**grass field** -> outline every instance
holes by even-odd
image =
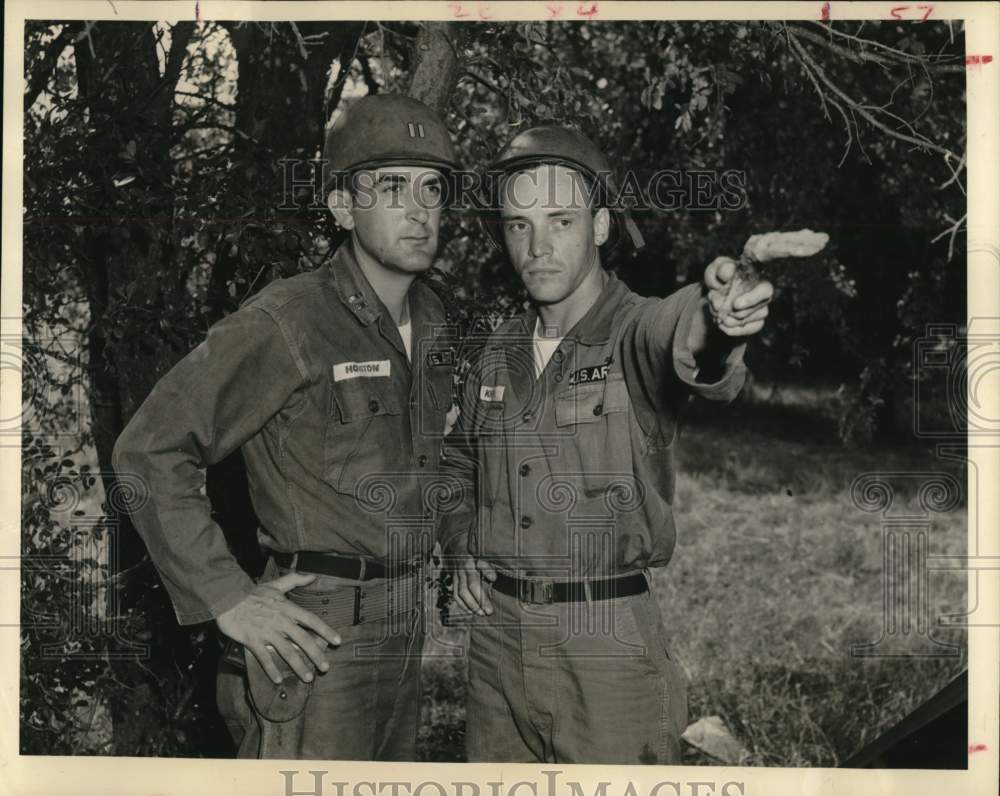
[[[709,407],[694,407],[678,447],[679,471],[675,508],[679,542],[670,566],[655,573],[658,595],[672,643],[672,653],[689,675],[689,721],[717,714],[749,752],[742,764],[774,766],[836,766],[941,688],[966,666],[965,632],[959,629],[935,627],[938,617],[965,611],[966,589],[964,573],[930,572],[928,618],[933,639],[958,645],[955,657],[914,657],[906,652],[942,650],[914,632],[880,647],[879,652],[905,653],[899,657],[857,657],[850,647],[880,639],[883,626],[883,534],[881,514],[861,511],[851,499],[851,482],[862,473],[949,473],[965,484],[965,465],[916,447],[845,450],[837,441],[832,423],[817,407],[786,393],[784,404],[741,403],[727,409],[724,420],[707,423]],[[461,760],[464,731],[464,659],[443,657],[441,643],[430,643],[425,658],[425,703],[421,742],[422,760]],[[965,554],[967,513],[964,493],[957,508],[929,515],[929,554]],[[891,476],[897,487],[892,512],[920,515],[919,477]],[[687,745],[685,763],[718,764],[713,758]],[[435,637],[461,645],[461,629],[435,628]]]

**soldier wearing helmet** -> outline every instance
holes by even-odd
[[[332,126],[326,140],[328,206],[350,237],[318,269],[269,284],[246,304],[211,328],[205,340],[159,382],[118,440],[114,455],[116,470],[140,475],[150,487],[150,498],[131,512],[183,625],[213,620],[230,643],[218,677],[218,702],[242,757],[413,760],[415,755],[421,645],[421,571],[431,547],[435,519],[426,496],[438,467],[440,442],[451,401],[451,356],[436,337],[445,317],[437,295],[414,279],[430,267],[436,251],[445,177],[458,163],[444,123],[425,105],[403,96],[377,95],[357,100]],[[241,447],[268,565],[258,583],[234,559],[201,491],[204,468]]]
[[[518,134],[497,156],[490,171],[500,175],[496,213],[486,219],[488,233],[504,250],[528,291],[531,309],[495,330],[467,378],[458,425],[445,444],[445,470],[463,483],[461,508],[443,518],[439,537],[454,575],[454,594],[471,613],[466,739],[468,760],[580,763],[678,763],[686,715],[685,676],[668,651],[673,641],[662,621],[649,572],[667,565],[675,544],[672,453],[681,405],[690,394],[724,402],[733,399],[744,383],[743,342],[762,328],[773,289],[766,281],[739,296],[726,311],[722,300],[736,269],[734,261],[720,257],[706,268],[703,285],[692,284],[663,299],[640,297],[602,267],[601,251],[617,235],[641,246],[642,239],[626,209],[614,206],[616,184],[600,151],[581,133],[562,127],[541,127]]]

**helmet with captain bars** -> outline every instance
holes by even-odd
[[[438,169],[447,177],[459,167],[455,149],[445,124],[431,108],[416,99],[397,94],[378,94],[366,96],[351,103],[331,127],[326,136],[323,154],[323,178],[324,196],[345,177],[357,171],[394,165],[421,166]]]

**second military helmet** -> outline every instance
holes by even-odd
[[[503,147],[489,166],[489,175],[504,177],[539,164],[560,164],[578,171],[597,184],[600,203],[611,211],[612,222],[611,243],[616,243],[624,229],[636,249],[643,248],[644,240],[628,209],[617,205],[618,188],[609,163],[601,151],[582,133],[571,128],[559,126],[541,126],[522,131]],[[485,217],[484,224],[487,234],[496,245],[502,248],[502,236],[495,218]],[[494,192],[494,207],[498,201],[499,193]]]
[[[324,195],[335,186],[338,180],[355,171],[393,165],[411,165],[435,168],[447,175],[459,167],[454,147],[444,123],[432,109],[417,100],[397,94],[379,94],[366,96],[353,102],[340,116],[327,132],[324,148]]]

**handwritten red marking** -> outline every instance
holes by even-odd
[[[549,18],[552,19],[558,18],[563,12],[563,6],[558,6],[548,5],[547,9],[550,15]]]
[[[830,2],[825,2],[822,7],[821,12],[821,21],[830,21],[831,6]]]
[[[928,5],[922,4],[914,6],[907,5],[894,7],[890,11],[890,15],[895,19],[900,20],[904,19],[903,12],[906,12],[913,8],[924,13],[920,16],[921,21],[926,21],[931,15],[934,9],[934,5]]]
[[[453,3],[449,5],[452,8],[454,17],[461,18],[469,16],[469,12],[464,12],[461,4],[457,3]]]
[[[577,14],[591,19],[599,13],[598,4],[596,3],[592,3],[589,9],[585,10],[583,5],[578,6],[577,10]]]
[[[195,9],[196,21],[199,22],[201,21],[200,8],[200,2],[196,1],[196,5]]]
[[[489,6],[481,6],[478,8],[479,14],[480,19],[485,20],[489,20],[493,18]]]
[[[966,65],[973,66],[980,66],[984,64],[987,64],[993,61],[993,56],[989,55],[968,55],[965,60]]]
[[[968,748],[969,754],[985,751],[987,750],[987,745],[979,743],[981,744],[970,744]]]

